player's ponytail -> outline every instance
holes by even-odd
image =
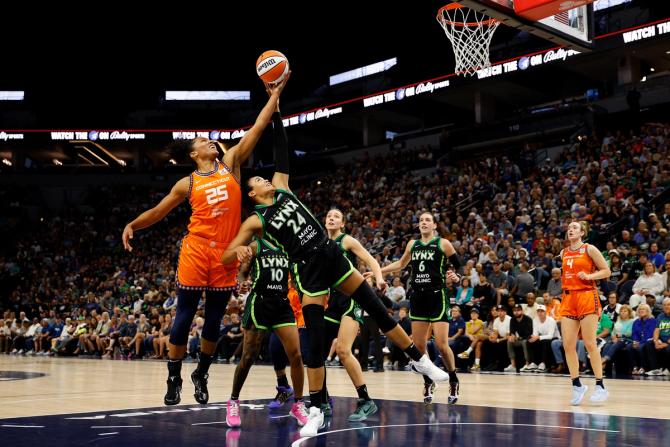
[[[588,222],[586,221],[580,221],[578,222],[584,234],[584,237],[587,237],[589,233],[590,229],[590,226]]]

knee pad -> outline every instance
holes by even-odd
[[[377,296],[375,292],[368,283],[364,281],[354,292],[351,297],[355,301],[359,303],[363,310],[367,312],[370,316],[378,325],[382,332],[386,333],[394,329],[397,324],[388,314],[385,307]]]
[[[323,352],[324,350],[323,341],[325,333],[324,307],[316,304],[310,304],[302,308],[304,318],[308,333],[308,343],[309,347],[308,354],[306,361],[308,368],[319,368],[324,366],[324,359]]]
[[[190,327],[196,312],[198,303],[202,292],[195,290],[178,289],[178,297],[176,317],[175,317],[169,339],[170,343],[177,346],[182,346],[187,344]]]
[[[203,326],[202,337],[206,340],[212,342],[216,342],[219,337],[221,322],[222,318],[231,295],[231,291],[219,292],[209,291],[206,293],[205,312],[205,321]]]

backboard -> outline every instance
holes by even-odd
[[[592,4],[582,6],[536,21],[519,16],[515,11],[513,0],[456,0],[462,5],[468,8],[476,10],[501,21],[503,25],[513,27],[531,33],[554,43],[583,52],[589,52],[592,48],[593,8]]]

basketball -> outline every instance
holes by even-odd
[[[287,74],[289,70],[289,64],[285,55],[280,52],[271,50],[262,53],[257,60],[256,70],[259,77],[266,83],[275,84],[281,82]]]

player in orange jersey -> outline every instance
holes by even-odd
[[[596,331],[602,310],[595,281],[608,278],[611,273],[608,265],[600,251],[594,246],[583,242],[582,238],[588,233],[588,222],[573,222],[569,224],[567,233],[569,245],[561,251],[563,297],[561,307],[563,345],[569,370],[573,385],[572,405],[579,405],[588,389],[588,387],[581,384],[579,376],[579,363],[576,350],[577,338],[580,331],[596,378],[596,388],[590,399],[593,402],[604,402],[609,394],[604,388],[601,356],[596,341]]]
[[[190,157],[198,167],[192,174],[179,180],[159,204],[143,213],[125,227],[122,237],[125,250],[132,251],[130,243],[135,231],[146,228],[160,221],[174,208],[188,198],[192,211],[188,232],[182,241],[176,275],[178,290],[177,313],[169,339],[168,388],[164,401],[166,405],[179,404],[182,383],[181,374],[181,364],[186,352],[188,333],[202,293],[206,292],[205,319],[201,340],[201,353],[198,365],[191,378],[195,386],[195,400],[203,404],[207,403],[209,397],[207,387],[208,372],[217,343],[221,319],[233,289],[237,286],[237,261],[222,266],[220,261],[221,255],[238,232],[241,222],[241,205],[240,168],[250,155],[278,106],[279,98],[289,76],[276,86],[267,86],[270,96],[255,123],[246,133],[239,143],[228,150],[220,161],[217,143],[206,138],[197,138],[188,143],[187,148]]]

